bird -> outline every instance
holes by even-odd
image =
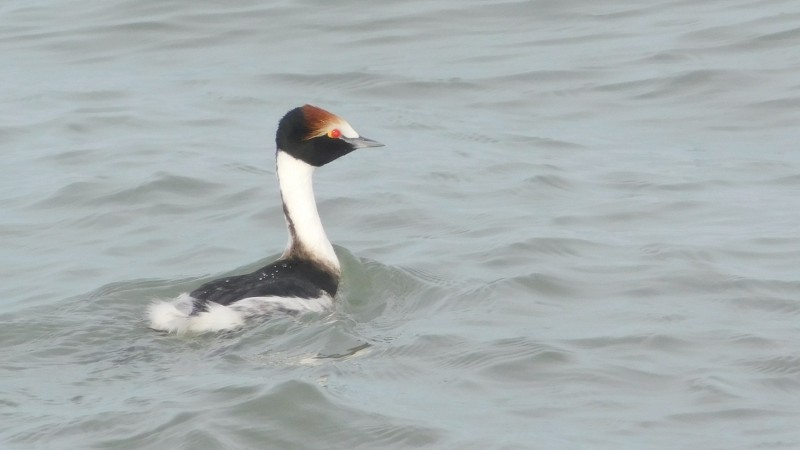
[[[322,312],[331,309],[341,276],[341,265],[321,223],[314,195],[312,177],[316,169],[358,149],[384,146],[380,142],[360,136],[346,120],[317,106],[307,104],[288,111],[279,122],[276,134],[276,170],[283,210],[289,236],[287,247],[277,260],[251,273],[217,279],[201,285],[189,293],[183,293],[171,301],[157,300],[150,304],[147,311],[151,329],[170,333],[207,332],[230,330],[243,326],[248,318],[270,316],[276,313],[299,314],[305,312]]]

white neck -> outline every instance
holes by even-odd
[[[292,249],[300,248],[310,254],[310,256],[332,266],[335,270],[339,270],[340,266],[332,245],[328,239],[324,230],[318,213],[314,195],[312,177],[315,167],[295,158],[284,151],[278,150],[276,159],[278,179],[289,231],[289,242],[283,257],[288,256]]]

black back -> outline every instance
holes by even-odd
[[[293,297],[307,299],[316,298],[326,293],[332,297],[336,294],[339,278],[310,260],[290,258],[276,261],[254,272],[248,274],[223,278],[206,283],[190,293],[195,300],[192,315],[206,310],[207,302],[213,302],[223,305],[229,305],[239,300],[251,297],[273,296],[286,297]]]

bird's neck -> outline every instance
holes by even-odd
[[[276,160],[277,172],[285,216],[289,233],[289,243],[282,257],[296,257],[312,260],[323,264],[336,273],[340,272],[340,266],[332,245],[328,239],[321,222],[318,212],[314,194],[312,177],[315,167],[295,158],[282,150],[278,150]]]

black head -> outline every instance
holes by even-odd
[[[310,105],[306,105],[291,110],[280,120],[276,137],[276,143],[278,151],[283,151],[315,167],[320,167],[359,148],[383,146],[381,143],[361,137],[345,120],[323,109]]]

